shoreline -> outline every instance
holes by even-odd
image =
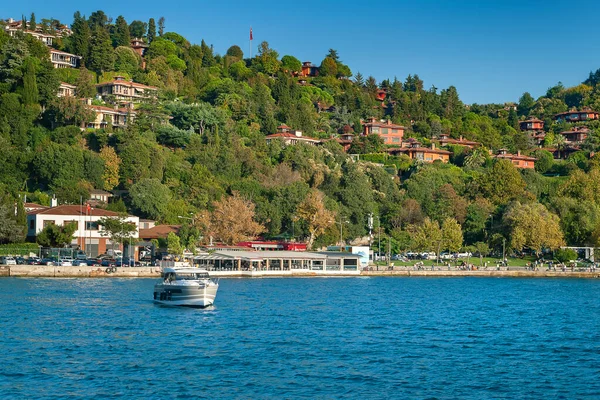
[[[293,278],[298,277],[496,277],[561,278],[600,278],[600,271],[566,271],[493,269],[486,270],[417,270],[408,269],[382,270],[343,271],[314,271],[306,270],[278,271],[274,270],[268,271],[211,271],[211,275],[215,277],[248,278],[287,277]],[[0,266],[0,277],[77,278],[160,278],[161,267],[126,267],[116,268],[116,272],[106,272],[106,268],[100,267],[72,266],[74,267],[44,266],[15,265],[17,266]]]

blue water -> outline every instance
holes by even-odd
[[[352,398],[375,399],[401,398],[522,399],[562,398],[567,399],[600,398],[600,280],[550,279],[436,278],[222,279],[215,308],[207,310],[161,307],[151,302],[154,279],[30,279],[0,278],[0,398],[255,398]]]

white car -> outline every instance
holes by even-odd
[[[16,259],[13,257],[9,256],[5,256],[0,259],[0,264],[7,265],[17,265]]]
[[[61,266],[73,266],[73,264],[71,260],[67,259],[59,259],[56,264],[56,265]]]

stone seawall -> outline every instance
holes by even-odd
[[[220,277],[317,277],[335,276],[340,277],[349,276],[415,277],[522,277],[540,278],[555,277],[562,278],[566,277],[573,278],[600,278],[600,271],[591,272],[587,271],[539,271],[517,270],[476,270],[472,271],[456,270],[370,270],[366,271],[354,271],[262,271],[217,271],[211,272],[211,276]],[[161,271],[160,267],[130,267],[116,268],[116,272],[107,272],[106,267],[72,266],[73,267],[14,265],[10,266],[0,265],[0,277],[43,277],[66,278],[104,278],[108,277],[121,278],[159,278]]]
[[[464,277],[468,276],[475,277],[560,277],[585,278],[600,278],[600,272],[578,271],[540,271],[518,270],[452,270],[448,271],[440,270],[379,270],[381,271],[374,270],[372,271],[361,271],[361,276],[387,276],[410,277]]]

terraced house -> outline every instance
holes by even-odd
[[[108,97],[112,96],[115,101],[131,103],[141,102],[145,100],[154,99],[157,97],[158,88],[126,80],[123,76],[116,76],[113,81],[101,83],[96,86],[98,95],[99,95],[105,99]]]
[[[402,141],[404,135],[405,127],[400,125],[392,124],[390,120],[383,120],[379,121],[375,118],[370,118],[367,122],[363,124],[363,134],[367,136],[375,134],[380,136],[383,140],[385,144],[393,144],[400,145]]]

